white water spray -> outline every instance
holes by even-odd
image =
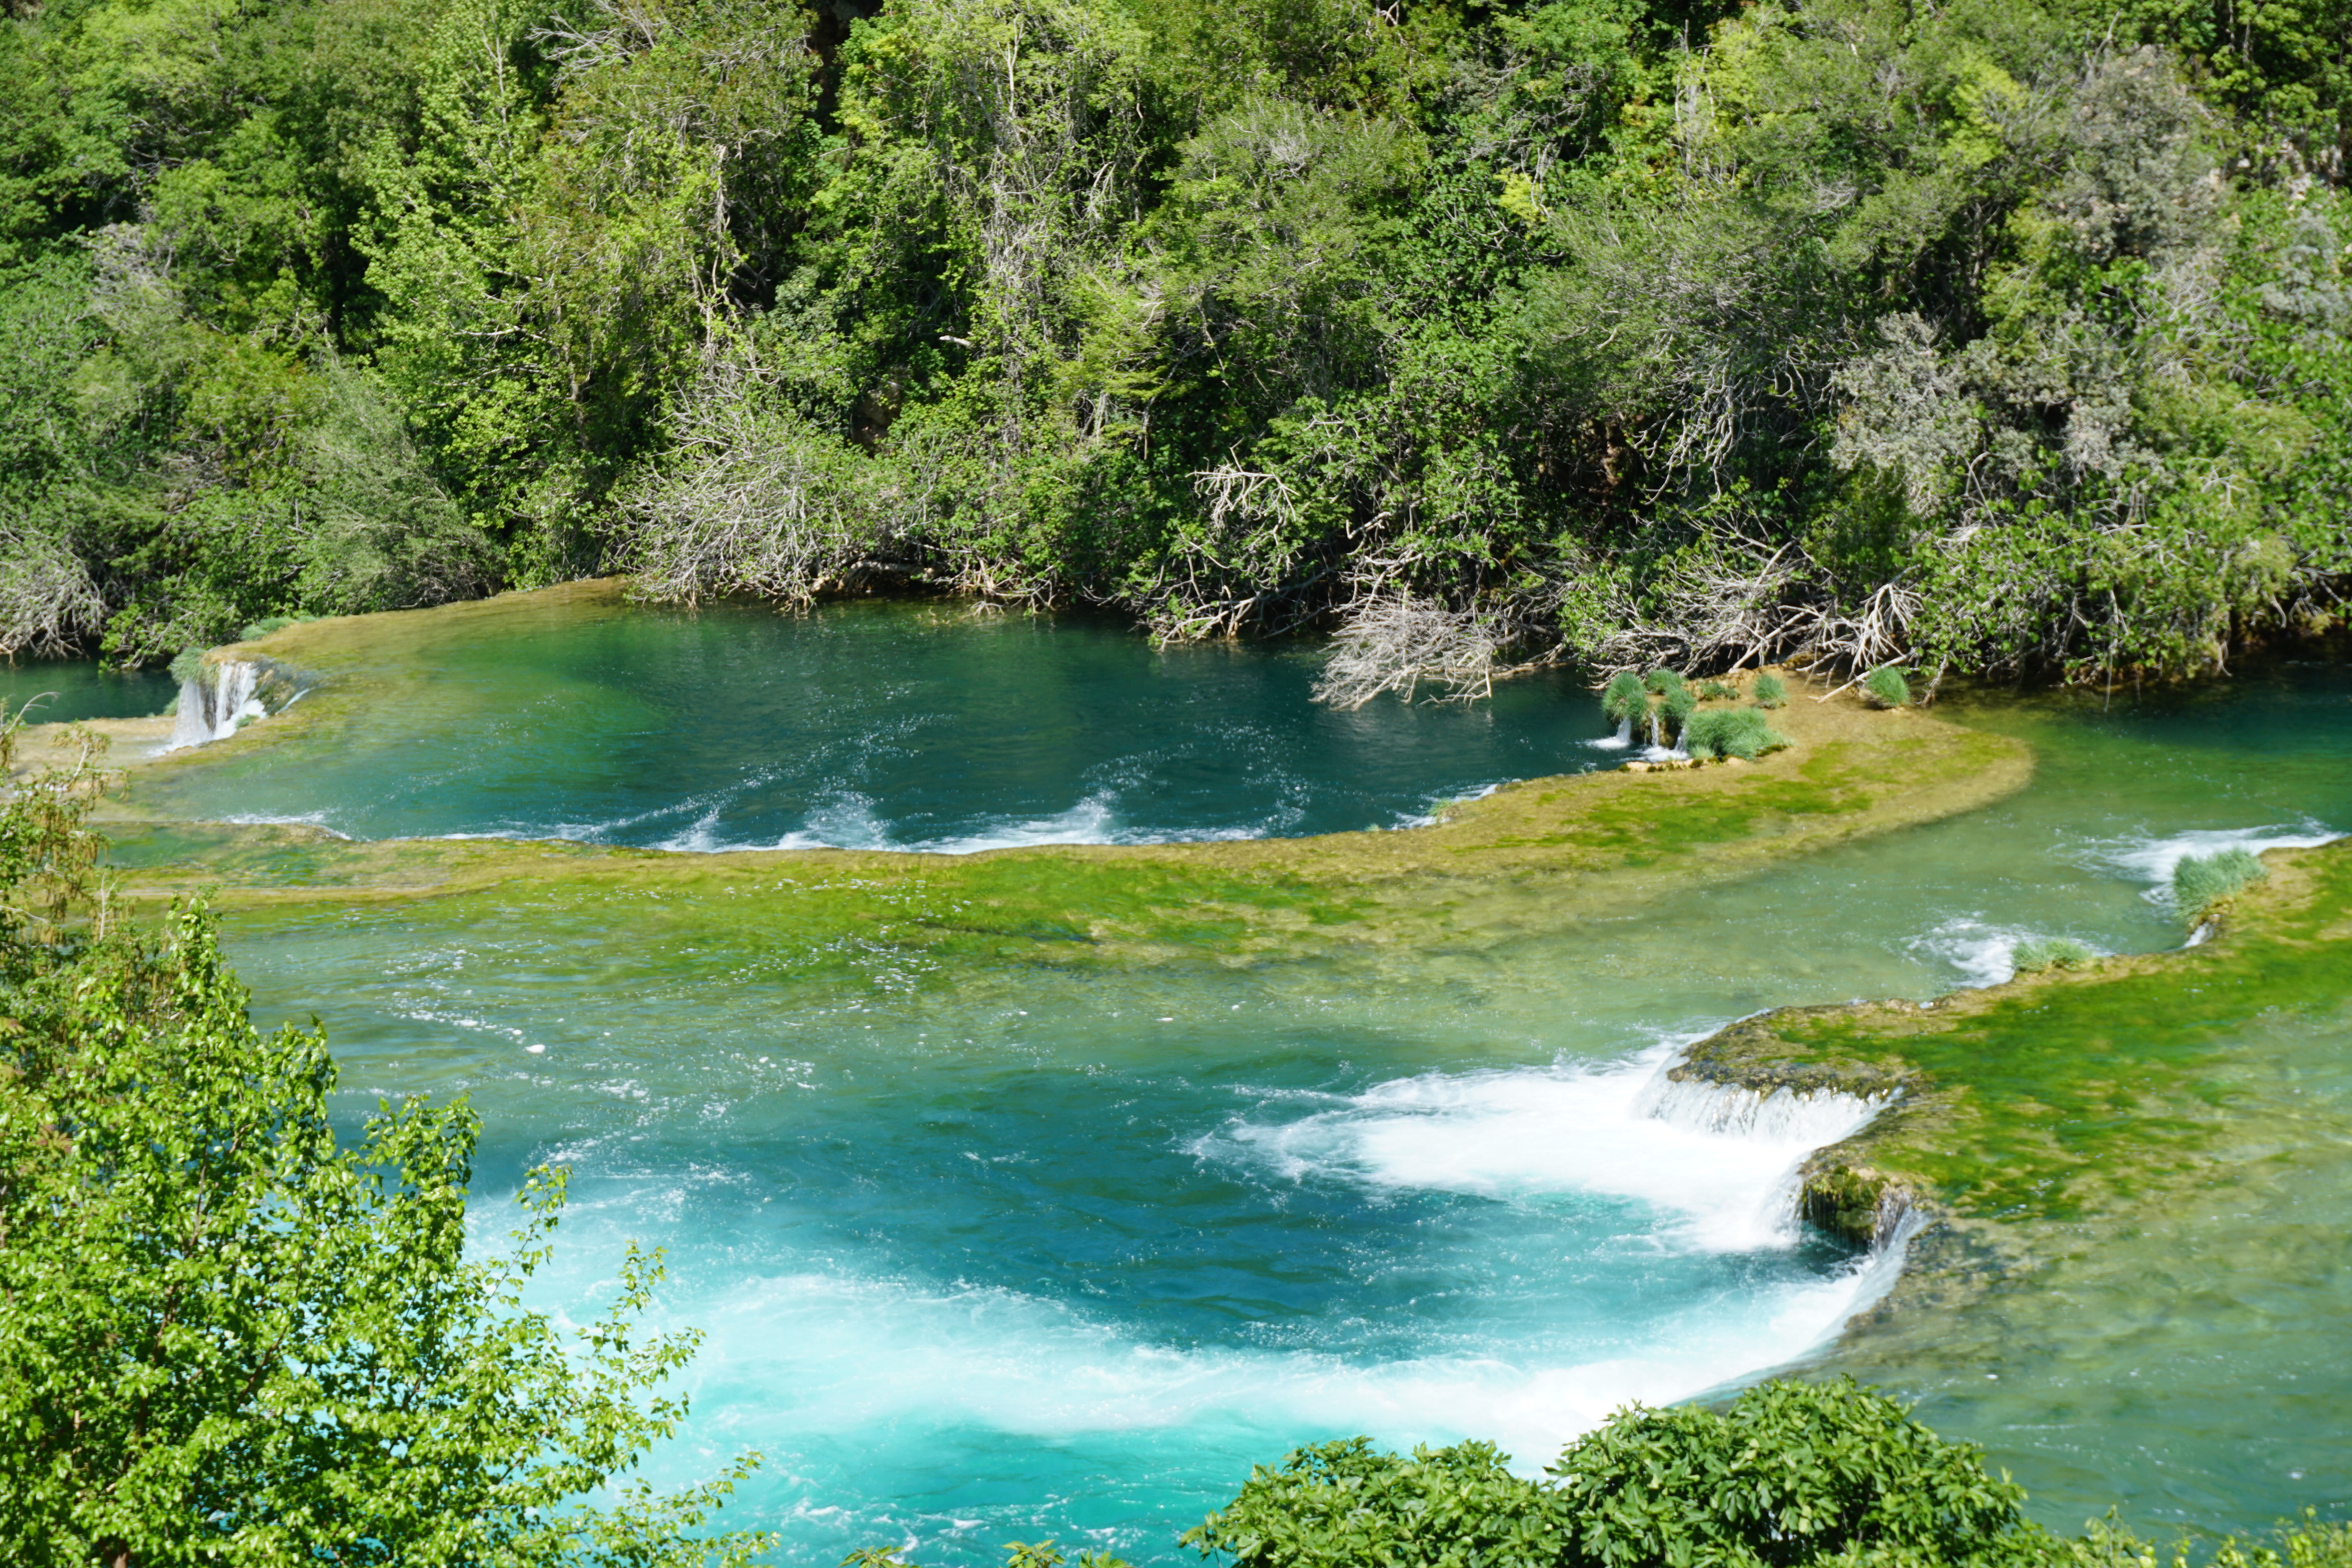
[[[174,750],[204,745],[233,734],[248,719],[266,716],[268,711],[259,695],[261,667],[252,661],[225,660],[205,662],[194,676],[183,682],[173,731],[165,750]]]

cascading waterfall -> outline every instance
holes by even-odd
[[[1800,1092],[1782,1085],[1766,1093],[1742,1085],[1671,1076],[1676,1062],[1661,1067],[1636,1101],[1636,1112],[1659,1122],[1707,1134],[1741,1139],[1792,1151],[1791,1166],[1765,1198],[1765,1221],[1792,1238],[1801,1228],[1801,1159],[1862,1130],[1893,1096],[1864,1096],[1833,1090]],[[1877,1217],[1870,1268],[1875,1279],[1884,1263],[1890,1282],[1903,1248],[1920,1222],[1906,1202]]]
[[[183,682],[174,727],[166,751],[201,746],[233,735],[245,722],[283,710],[308,689],[286,669],[268,661],[223,659],[204,661],[194,676]]]
[[[1865,1097],[1837,1091],[1801,1092],[1781,1086],[1766,1094],[1744,1086],[1695,1079],[1674,1080],[1662,1071],[1644,1093],[1640,1110],[1655,1120],[1712,1133],[1822,1146],[1845,1137],[1867,1123],[1886,1102],[1885,1096]]]

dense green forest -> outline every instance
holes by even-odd
[[[1167,638],[1336,629],[1360,692],[1402,674],[1471,683],[1517,659],[1699,669],[1790,654],[2080,677],[2210,669],[2249,641],[2330,624],[2352,585],[2351,0],[890,0],[805,11],[735,0],[10,0],[0,47],[0,650],[158,661],[273,615],[389,609],[621,569],[657,599],[908,585],[1119,609]]]

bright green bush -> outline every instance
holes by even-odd
[[[2193,920],[2203,915],[2213,904],[2232,895],[2250,883],[2266,877],[2266,869],[2258,856],[2246,849],[2233,848],[2208,855],[2186,857],[2176,865],[2170,883],[2174,905],[2183,917]]]
[[[1631,724],[1638,726],[1645,721],[1649,711],[1648,691],[1641,677],[1631,672],[1622,672],[1610,681],[1602,694],[1603,716],[1612,724]]]
[[[2052,968],[2073,967],[2091,961],[2099,956],[2097,950],[2070,937],[2033,937],[2019,943],[2011,953],[2012,968],[2019,974],[2033,973]]]
[[[1691,716],[1697,706],[1697,698],[1686,685],[1675,685],[1664,691],[1657,704],[1665,738],[1671,741],[1682,737]]]
[[[1906,671],[1899,665],[1887,664],[1870,671],[1864,678],[1861,685],[1867,699],[1875,706],[1886,708],[1895,708],[1909,705],[1913,695]]]
[[[1540,1482],[1513,1477],[1493,1447],[1476,1442],[1403,1456],[1374,1452],[1365,1438],[1296,1450],[1278,1466],[1255,1469],[1236,1498],[1184,1538],[1205,1554],[1229,1553],[1237,1568],[1326,1568],[1375,1563],[1389,1568],[1643,1568],[1653,1564],[1790,1565],[1820,1563],[1849,1554],[1886,1554],[1925,1564],[2025,1563],[2048,1549],[2049,1538],[2021,1517],[2021,1489],[1986,1470],[1979,1448],[1941,1439],[1885,1396],[1843,1378],[1831,1383],[1769,1382],[1743,1393],[1727,1410],[1628,1408],[1568,1448]]]
[[[686,1406],[656,1387],[691,1358],[698,1335],[647,1328],[660,1262],[629,1249],[610,1313],[575,1327],[520,1304],[549,1248],[565,1186],[561,1171],[530,1172],[509,1249],[470,1244],[466,1209],[480,1120],[464,1101],[385,1104],[350,1133],[335,1125],[336,1073],[317,1025],[258,1031],[205,908],[177,908],[160,931],[89,918],[103,890],[102,840],[86,824],[102,779],[89,758],[19,779],[0,813],[0,1558],[41,1568],[97,1563],[496,1563],[520,1568],[742,1568],[772,1541],[709,1529],[713,1513],[758,1458],[745,1454],[711,1479],[664,1495],[633,1474],[647,1449],[677,1430]]]
[[[1779,676],[1769,674],[1760,674],[1755,680],[1752,694],[1753,699],[1759,707],[1769,709],[1783,706],[1787,699],[1786,683]]]
[[[1664,667],[1651,671],[1643,682],[1650,692],[1663,695],[1674,691],[1687,689],[1687,683],[1679,672]]]
[[[1787,739],[1772,729],[1767,717],[1759,709],[1750,707],[1737,709],[1704,709],[1692,714],[1682,733],[1683,747],[1696,758],[1737,758],[1748,761],[1788,744]]]

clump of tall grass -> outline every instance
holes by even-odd
[[[1902,666],[1889,664],[1870,671],[1860,683],[1866,696],[1875,706],[1886,708],[1901,707],[1910,704],[1913,696],[1906,672]]]
[[[2194,921],[2216,903],[2232,895],[2250,883],[2263,879],[2267,871],[2257,855],[2243,848],[2231,848],[2207,855],[2184,857],[2175,867],[2170,883],[2174,907],[2184,918]]]
[[[1672,691],[1686,689],[1686,682],[1679,672],[1662,667],[1652,671],[1644,679],[1647,691],[1663,695]]]
[[[1683,746],[1693,757],[1723,757],[1748,760],[1788,745],[1788,740],[1772,729],[1764,713],[1751,706],[1744,709],[1710,709],[1692,713],[1683,731]]]
[[[1701,683],[1697,688],[1697,695],[1701,700],[1736,699],[1739,695],[1738,686],[1722,680],[1710,678]]]
[[[1785,705],[1787,698],[1787,685],[1780,677],[1769,674],[1759,674],[1754,684],[1752,695],[1757,706],[1767,709],[1777,708]]]
[[[1675,684],[1666,689],[1659,698],[1658,708],[1665,738],[1671,741],[1685,736],[1698,701],[1697,697],[1686,685]]]
[[[1612,724],[1638,727],[1646,723],[1649,708],[1648,689],[1641,676],[1628,671],[1615,675],[1604,689],[1601,701],[1605,718]]]
[[[2084,944],[2068,937],[2031,937],[2017,944],[2011,954],[2011,965],[2016,973],[2021,975],[2056,968],[2070,968],[2091,961],[2099,956],[2097,951]]]

